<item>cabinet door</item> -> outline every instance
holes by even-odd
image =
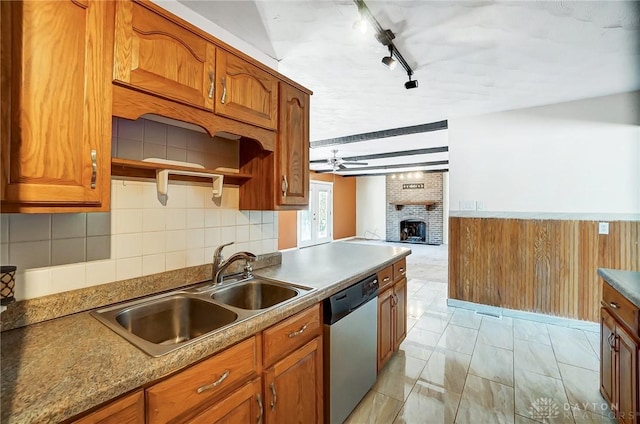
[[[638,346],[628,333],[620,326],[616,326],[616,332],[617,372],[617,406],[619,422],[625,424],[632,424],[636,422],[635,417],[638,410],[637,397],[638,369],[636,365],[638,360],[637,354],[638,350]]]
[[[144,424],[145,420],[144,415],[144,398],[143,391],[141,390],[132,394],[112,402],[106,406],[80,419],[72,422],[74,424]]]
[[[273,76],[254,65],[224,50],[218,49],[216,59],[216,78],[215,113],[224,116],[266,128],[275,130],[277,125],[278,89],[278,81]]]
[[[116,4],[114,61],[113,76],[115,81],[167,98],[212,111],[215,83],[215,48],[213,44],[153,11],[148,6],[128,1],[120,1]]]
[[[1,2],[2,54],[2,147],[2,195],[3,211],[32,212],[52,212],[64,206],[70,206],[65,212],[81,211],[83,206],[107,211],[109,205],[110,171],[111,97],[107,58],[111,57],[108,48],[107,25],[110,3],[101,1],[49,1]],[[51,209],[33,210],[36,205]]]
[[[407,320],[407,279],[405,277],[394,285],[394,293],[395,297],[394,308],[395,317],[394,338],[394,351],[398,350],[400,345],[406,336]]]
[[[612,406],[615,401],[615,353],[613,345],[615,334],[615,321],[605,308],[601,308],[601,343],[600,348],[601,368],[600,373],[601,385],[600,389],[601,393]]]
[[[393,303],[394,305],[393,287],[391,287],[379,295],[378,300],[378,372],[380,372],[392,355],[394,346],[393,333],[393,327],[395,324],[393,315],[394,311]]]
[[[207,409],[192,419],[188,421],[191,424],[226,424],[249,423],[260,423],[264,412],[264,407],[261,392],[261,379],[258,378],[238,389],[226,397],[214,403],[213,406]]]
[[[265,371],[264,393],[265,397],[265,415],[267,424],[308,423],[323,423],[323,409],[322,344],[321,337],[317,337],[307,344],[292,353]]]
[[[296,89],[285,83],[280,83],[280,93],[278,145],[279,167],[279,173],[278,180],[281,185],[279,192],[279,204],[284,205],[308,205],[309,199],[309,95]]]

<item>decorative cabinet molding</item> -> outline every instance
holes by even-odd
[[[215,71],[215,55],[216,49],[214,45],[191,31],[165,18],[141,3],[126,1],[116,1],[114,59],[113,76],[114,82],[119,83],[176,101],[207,110],[213,110]]]
[[[254,65],[226,51],[218,49],[216,60],[216,78],[217,92],[215,96],[215,113],[265,128],[275,130],[277,126],[278,110],[278,79]]]
[[[108,210],[110,201],[111,82],[108,75],[111,57],[108,23],[111,10],[107,1],[53,1],[1,2],[2,61],[2,164],[1,199],[3,212],[75,212]]]
[[[281,182],[279,194],[279,204],[295,206],[300,205],[307,205],[309,201],[309,95],[284,83],[280,83],[280,96],[278,138],[278,148],[279,164],[277,181]]]

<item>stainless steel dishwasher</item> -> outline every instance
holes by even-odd
[[[325,423],[340,424],[344,421],[376,381],[377,373],[377,328],[378,316],[377,299],[379,284],[375,274],[339,292],[324,301],[324,311]]]

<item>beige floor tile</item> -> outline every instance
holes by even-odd
[[[463,390],[470,362],[471,362],[471,356],[462,353],[444,349],[436,349],[432,354],[421,374],[418,382],[423,385],[432,387],[437,391],[445,391],[461,394]]]
[[[369,391],[367,394],[347,419],[344,424],[387,424],[393,421],[404,404],[400,401],[374,391]]]
[[[584,331],[584,333],[591,346],[595,353],[598,358],[600,358],[600,335],[601,334],[587,331]]]
[[[437,347],[456,351],[471,355],[473,352],[478,332],[479,331],[463,327],[452,325],[447,326],[438,343]]]
[[[576,424],[617,424],[612,411],[605,415],[601,415],[574,407],[572,410]]]
[[[424,281],[412,278],[408,280],[407,285],[407,291],[409,295],[416,292],[422,288],[426,284]]]
[[[429,309],[431,311],[435,311],[448,313],[452,313],[454,312],[456,308],[447,305],[447,299],[445,295],[441,297],[436,299],[430,304]]]
[[[573,423],[573,417],[570,411],[570,406],[568,402],[564,387],[561,380],[524,370],[515,369],[515,413],[541,422],[546,420],[554,424]]]
[[[460,394],[438,389],[419,380],[414,387],[401,411],[393,424],[414,424],[418,423],[441,424],[453,424],[460,400]]]
[[[475,313],[476,312],[471,310],[459,308],[453,313],[450,323],[464,327],[470,328],[478,330],[482,321],[482,316]]]
[[[441,297],[442,293],[439,289],[435,289],[430,287],[427,282],[427,285],[421,289],[412,294],[411,297],[414,299],[429,303],[433,302],[436,298]]]
[[[424,313],[428,311],[428,308],[431,302],[426,302],[421,300],[415,299],[409,295],[407,302],[407,316],[415,319],[419,319]]]
[[[492,321],[487,320],[483,320],[478,335],[478,342],[481,343],[505,349],[513,350],[513,328],[509,325],[500,323],[496,320]]]
[[[400,350],[405,352],[406,356],[410,356],[427,361],[428,360],[436,346],[441,336],[439,333],[435,333],[420,329],[415,326],[409,331],[408,330],[407,336],[400,346]]]
[[[513,318],[504,316],[495,317],[495,316],[488,315],[484,314],[480,314],[482,317],[483,321],[494,322],[496,323],[513,327]]]
[[[409,331],[412,329],[417,321],[417,319],[412,319],[414,318],[407,317],[407,325],[406,330]]]
[[[455,422],[459,424],[496,423],[514,423],[514,388],[472,375],[468,375],[456,417]]]
[[[543,323],[513,318],[514,338],[527,341],[551,345],[551,341],[549,335],[546,324]]]
[[[524,417],[520,415],[516,414],[515,417],[515,424],[539,424],[539,422],[537,421],[535,421],[527,417]]]
[[[398,400],[405,401],[422,371],[426,363],[426,361],[408,356],[402,351],[396,353],[378,376],[377,380],[372,389],[378,392]]]
[[[514,364],[515,368],[522,369],[558,379],[561,378],[555,358],[554,352],[552,346],[539,343],[529,342],[524,340],[514,339]]]
[[[573,406],[602,415],[608,415],[610,412],[606,402],[599,392],[599,372],[560,363],[558,364],[569,402]]]
[[[429,312],[425,312],[418,321],[415,325],[415,327],[425,330],[438,333],[442,333],[447,326],[451,317],[451,316],[447,314],[443,315],[436,315]]]
[[[474,350],[469,370],[469,374],[484,378],[499,383],[508,385],[513,387],[514,383],[513,369],[514,367],[514,355],[513,351],[483,344],[478,342]]]
[[[595,371],[599,371],[599,361],[583,330],[574,329],[552,325],[547,325],[557,362],[585,368]]]

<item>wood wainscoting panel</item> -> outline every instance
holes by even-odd
[[[472,218],[451,217],[449,241],[449,298],[506,308],[598,322],[602,283],[596,271],[601,267],[640,271],[640,221],[610,221],[609,235],[598,235],[598,221],[531,219]]]

